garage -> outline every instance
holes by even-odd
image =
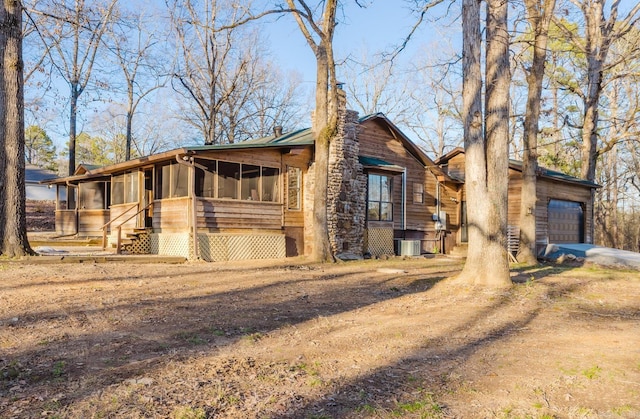
[[[579,202],[551,199],[548,205],[548,221],[549,243],[561,244],[564,243],[584,243],[584,214],[583,205]]]

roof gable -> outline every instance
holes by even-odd
[[[601,186],[593,182],[568,175],[564,173],[539,166],[537,172],[539,177],[550,179],[562,182],[570,183],[586,187],[595,188],[600,188]],[[460,154],[465,155],[465,149],[458,147],[448,153],[435,160],[435,163],[439,165],[445,165],[452,159]],[[510,159],[509,162],[509,168],[521,172],[523,168],[523,162],[518,160]]]

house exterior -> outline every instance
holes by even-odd
[[[272,136],[232,144],[185,147],[104,167],[80,166],[72,176],[48,180],[56,189],[56,231],[59,235],[102,236],[110,243],[131,252],[182,256],[209,261],[286,257],[312,254],[313,193],[315,186],[314,142],[311,129],[283,134],[277,129]],[[374,257],[389,254],[415,255],[434,252],[448,253],[451,248],[466,241],[465,228],[464,153],[457,150],[434,162],[382,113],[359,118],[357,113],[344,108],[345,98],[341,94],[338,133],[330,148],[327,212],[332,252],[342,258]],[[546,192],[535,215],[540,217],[540,242],[549,238],[548,215],[555,205],[544,204],[543,200],[554,199],[564,202],[580,202],[585,232],[592,226],[591,185],[547,171],[538,187]],[[514,198],[517,194],[517,168],[514,162],[511,183]],[[517,222],[516,206],[509,211],[510,223]],[[592,241],[592,233],[579,238]],[[511,205],[520,202],[510,198]]]
[[[529,210],[529,214],[536,217],[536,240],[538,252],[549,243],[593,243],[594,239],[594,190],[600,186],[588,181],[569,176],[559,172],[539,167],[537,173],[537,205]],[[458,190],[460,202],[459,215],[450,238],[458,244],[467,242],[465,221],[466,213],[466,198],[464,186],[465,178],[465,154],[463,148],[457,148],[435,161],[449,177],[459,181]],[[522,176],[522,162],[511,160],[509,164],[508,215],[508,224],[511,237],[509,242],[516,246],[519,232]],[[517,247],[509,249],[515,251]]]
[[[28,164],[25,167],[25,191],[27,200],[44,201],[51,201],[56,199],[55,190],[39,182],[56,176],[56,173],[50,170],[44,169],[34,165]]]
[[[309,129],[232,144],[186,147],[100,168],[80,166],[73,176],[46,181],[57,189],[56,232],[61,235],[101,236],[105,233],[111,244],[124,243],[126,236],[134,240],[123,248],[132,252],[186,256],[211,261],[238,259],[273,258],[310,254],[312,243],[312,214],[315,165],[313,136]],[[434,214],[455,209],[452,202],[442,206],[438,198],[438,179],[449,179],[444,172],[381,113],[359,118],[355,112],[343,110],[340,114],[339,138],[331,143],[328,196],[328,210],[330,241],[334,252],[343,257],[377,256],[394,253],[402,243],[410,240],[412,254],[440,249],[441,233],[435,229]]]

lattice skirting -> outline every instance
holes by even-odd
[[[151,242],[149,233],[140,233],[132,243],[124,246],[124,250],[128,251],[129,253],[136,254],[149,254],[150,252]]]
[[[131,243],[125,243],[130,239],[126,238],[123,238],[122,250],[130,254],[151,254],[151,238],[149,232],[142,232],[138,233]],[[108,246],[113,247],[117,247],[117,234],[112,233],[111,235],[107,236],[107,242]]]
[[[199,246],[200,256],[203,260],[208,261],[240,260],[255,259],[277,259],[286,257],[286,241],[284,235],[233,235],[211,234],[199,234]]]
[[[394,232],[392,228],[367,228],[365,236],[365,249],[371,256],[376,257],[384,255],[394,255]]]
[[[152,233],[150,236],[150,247],[149,245],[150,254],[155,254],[171,256],[181,256],[190,259],[194,259],[193,250],[193,241],[190,233]]]
[[[206,261],[216,261],[262,259],[277,259],[286,257],[286,241],[284,235],[242,235],[208,234],[198,234],[198,243],[200,258]],[[191,259],[195,259],[192,236],[188,233],[152,233],[150,237],[150,253],[164,255],[181,256]]]

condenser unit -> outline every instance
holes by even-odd
[[[421,240],[399,240],[399,256],[419,256],[421,253]]]

